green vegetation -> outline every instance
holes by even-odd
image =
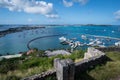
[[[78,80],[119,80],[120,76],[120,52],[106,52],[107,57],[108,57],[113,61],[108,61],[106,64],[98,65],[93,69],[91,71],[91,69],[85,72],[80,74],[80,76],[75,79]],[[46,80],[56,80],[54,76],[52,77],[50,77]]]
[[[32,75],[41,73],[41,72],[49,70],[53,68],[53,60],[56,58],[60,58],[62,59],[69,58],[76,62],[77,61],[81,60],[83,58],[85,51],[79,50],[74,51],[71,55],[59,55],[51,57],[48,57],[44,56],[44,51],[41,51],[35,50],[34,53],[33,53],[29,55],[24,54],[22,57],[18,58],[6,59],[2,59],[4,60],[0,61],[0,80],[18,80],[24,77],[30,76]],[[81,74],[77,80],[81,79],[84,80],[108,80],[112,79],[113,80],[118,78],[119,76],[120,78],[120,52],[106,52],[107,57],[108,57],[113,61],[108,61],[106,64],[98,65],[93,69],[91,70],[89,70]],[[56,80],[55,76],[53,77],[49,77],[45,80]]]
[[[99,80],[110,80],[110,79],[114,80],[115,78],[120,77],[120,52],[107,52],[106,55],[113,61],[109,61],[104,65],[100,66],[96,66],[96,68],[88,72],[88,74],[92,77],[94,78],[92,79]],[[117,78],[116,80],[118,80]]]
[[[108,56],[111,60],[112,61],[108,61],[106,64],[98,65],[93,69],[91,70],[89,70],[81,74],[80,73],[79,79],[77,77],[77,80],[115,80],[119,80],[118,77],[120,78],[120,52],[106,52],[107,58]]]
[[[52,57],[45,57],[44,55],[44,51],[42,51],[34,50],[34,53],[32,53],[29,55],[23,54],[22,57],[18,58],[6,59],[2,59],[4,60],[0,61],[0,80],[19,80],[21,78],[29,76],[36,74],[38,74],[44,71],[45,71],[49,70],[53,68],[53,60],[56,58],[62,58],[60,59],[70,58],[75,61],[75,60],[83,58],[84,54],[85,51],[79,50],[74,51],[71,55],[59,55]],[[52,79],[51,77],[50,79]]]

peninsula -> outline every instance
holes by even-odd
[[[0,31],[0,37],[2,37],[8,34],[12,33],[21,32],[25,30],[30,30],[34,29],[45,28],[45,26],[40,26],[34,27],[35,26],[31,27],[20,27],[14,28],[10,28],[6,30]]]

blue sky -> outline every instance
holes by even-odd
[[[120,0],[41,0],[43,1],[39,0],[0,0],[0,24],[109,24],[120,25]]]

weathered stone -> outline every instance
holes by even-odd
[[[56,70],[57,78],[59,80],[74,80],[74,74],[75,66],[72,60],[70,59],[63,60],[57,59],[53,60],[55,61],[55,64],[54,65]]]
[[[45,55],[49,57],[61,54],[62,55],[70,55],[71,53],[65,50],[56,50],[54,51],[45,51]]]
[[[93,53],[97,52],[96,51],[100,53],[102,53],[96,56],[91,57],[87,59],[83,59],[82,61],[75,63],[73,63],[73,61],[69,59],[61,60],[58,58],[54,60],[54,65],[55,69],[50,71],[44,72],[43,72],[40,74],[36,75],[23,79],[24,80],[45,80],[45,78],[49,76],[53,76],[53,75],[57,77],[57,80],[74,80],[74,73],[75,75],[75,77],[81,75],[81,74],[89,69],[94,68],[94,66],[104,63],[107,61],[108,61],[108,59],[105,55],[105,53],[103,53],[100,51],[92,48],[93,49],[91,49],[87,52]],[[57,75],[57,76],[55,75],[56,73]],[[79,80],[77,79],[76,79],[75,80]]]
[[[89,47],[88,50],[84,55],[84,59],[87,59],[98,56],[104,55],[106,54],[92,47]]]

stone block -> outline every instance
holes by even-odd
[[[74,73],[75,69],[75,65],[74,62],[70,59],[61,60],[59,59],[55,59],[54,62],[54,66],[56,70],[57,78],[57,80],[74,80],[74,75],[75,71]]]

